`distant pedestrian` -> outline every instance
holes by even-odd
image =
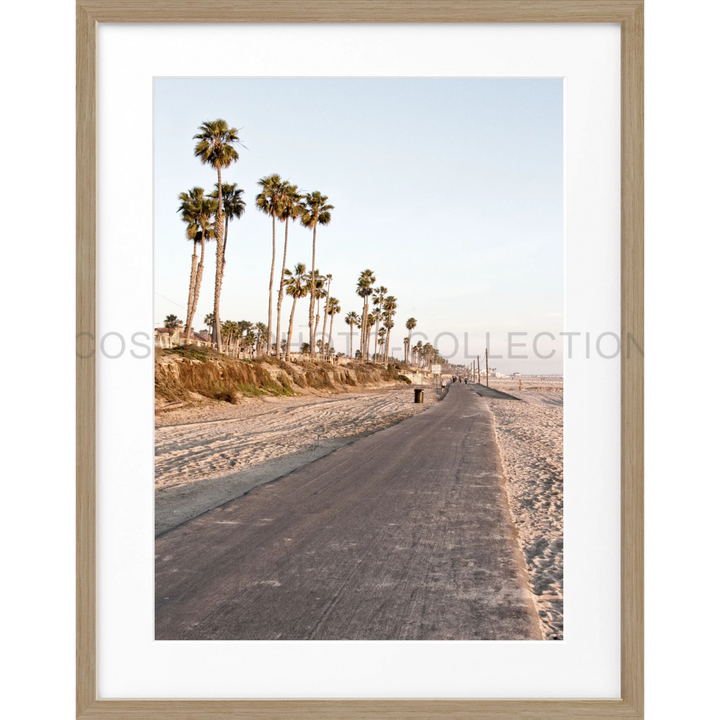
[[[464,378],[465,385],[467,385],[467,381],[468,383],[467,377]]]

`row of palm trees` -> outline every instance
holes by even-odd
[[[238,160],[236,145],[241,144],[236,128],[230,128],[224,119],[203,122],[194,138],[197,142],[194,151],[196,157],[217,171],[217,182],[213,191],[206,196],[204,188],[196,187],[179,195],[181,216],[186,225],[187,238],[193,242],[187,316],[185,332],[188,339],[196,310],[201,286],[205,259],[205,243],[209,240],[216,241],[216,264],[212,340],[218,349],[222,351],[222,337],[219,306],[223,279],[225,274],[227,239],[230,221],[243,215],[247,206],[243,198],[244,191],[235,185],[222,182],[222,171]],[[283,281],[286,271],[289,223],[299,218],[303,226],[313,231],[313,244],[311,277],[317,280],[316,267],[316,251],[317,227],[330,223],[332,206],[327,197],[318,191],[300,194],[297,187],[273,174],[261,179],[259,183],[261,190],[256,197],[256,207],[272,218],[272,254],[270,274],[266,351],[271,354],[273,319],[272,305],[276,250],[276,221],[285,222],[285,239],[277,306],[277,327],[280,328],[283,294]],[[310,290],[311,355],[315,354],[313,317],[315,313],[316,282],[312,282]],[[276,353],[280,353],[280,335],[278,331]]]
[[[288,236],[290,222],[299,219],[303,227],[311,229],[313,234],[312,253],[312,263],[309,279],[309,303],[310,355],[315,356],[316,310],[316,301],[323,286],[332,276],[322,277],[316,267],[317,226],[329,224],[334,206],[328,203],[328,197],[317,191],[304,194],[299,193],[297,185],[293,185],[275,173],[259,180],[261,191],[256,198],[256,206],[272,219],[272,254],[269,287],[268,322],[269,335],[266,352],[271,353],[272,317],[272,297],[275,272],[276,238],[276,219],[285,224],[283,257],[280,274],[280,286],[278,290],[277,310],[276,355],[281,355],[281,318],[283,295],[292,293],[283,291],[293,274],[287,267]]]
[[[256,353],[266,346],[268,334],[266,324],[262,322],[234,321],[227,320],[221,323],[221,333],[228,354],[238,356],[242,353],[254,357]],[[446,362],[439,352],[431,343],[419,341],[415,345],[411,345],[411,337],[416,321],[412,318],[405,323],[410,333],[404,338],[405,354],[405,362],[419,368],[427,368],[433,364]],[[292,337],[294,310],[297,299],[307,296],[309,291],[309,277],[303,264],[295,266],[291,283],[287,283],[286,294],[293,296],[293,308],[287,337],[281,340],[279,356],[289,357],[289,341]],[[340,313],[341,309],[336,298],[330,298],[330,304],[326,303],[326,308],[330,317],[329,333],[325,342],[325,322],[321,338],[315,343],[320,352],[326,356],[333,354],[332,339],[334,316]],[[352,310],[345,316],[345,321],[350,327],[350,357],[352,357],[352,349],[353,327],[360,327],[360,316]],[[174,313],[165,317],[164,327],[173,332],[183,327],[180,320]],[[214,325],[214,313],[208,313],[203,320],[211,331]],[[304,342],[299,346],[303,354],[309,353],[310,343]],[[382,353],[372,358],[377,361],[381,359],[387,362],[387,353]],[[355,357],[361,359],[361,351],[357,350]],[[380,335],[378,342],[382,348],[383,340]]]
[[[411,347],[406,342],[406,352],[409,348],[410,354],[410,364],[422,369],[428,368],[434,364],[447,364],[446,360],[440,353],[431,343],[427,342],[418,341],[417,344]]]
[[[366,360],[371,359],[370,346],[370,334],[374,328],[374,350],[372,354],[372,359],[387,362],[389,357],[389,347],[390,332],[394,324],[394,319],[397,309],[397,300],[394,296],[388,295],[388,289],[384,286],[372,287],[376,279],[373,270],[367,269],[360,273],[356,288],[356,294],[363,299],[363,306],[361,315],[350,311],[344,321],[351,327],[351,343],[353,327],[358,326],[360,330],[360,341],[359,358]],[[407,328],[411,323],[413,328],[417,325],[415,318],[410,318],[406,324]],[[371,312],[370,307],[371,301],[375,308]],[[380,344],[381,353],[377,353]],[[352,343],[350,353],[352,356]]]
[[[316,264],[317,229],[330,223],[334,207],[320,191],[301,193],[297,186],[273,173],[258,180],[260,190],[255,199],[255,206],[272,220],[272,246],[267,323],[221,322],[220,309],[221,290],[225,273],[229,223],[243,216],[246,208],[243,189],[222,180],[222,171],[238,160],[237,145],[241,145],[236,128],[229,127],[224,119],[202,122],[195,137],[194,155],[217,172],[217,183],[207,195],[202,187],[194,187],[179,195],[180,205],[178,211],[186,225],[186,234],[193,246],[185,328],[185,338],[188,343],[197,308],[205,264],[206,242],[216,242],[215,283],[213,312],[208,315],[213,345],[222,352],[224,343],[235,351],[240,347],[251,346],[272,355],[273,327],[275,327],[275,355],[289,357],[296,307],[299,299],[308,297],[309,352],[312,358],[318,352],[325,357],[329,354],[334,318],[341,310],[338,299],[330,295],[332,274],[321,275]],[[388,362],[390,354],[390,337],[397,309],[397,299],[383,286],[373,287],[376,279],[373,270],[361,271],[355,292],[364,300],[361,315],[350,311],[344,320],[350,327],[350,354],[352,358],[353,327],[360,329],[360,348],[356,354],[360,359]],[[312,260],[310,270],[301,262],[290,269],[287,265],[289,225],[297,220],[304,227],[312,231]],[[275,274],[277,222],[284,223],[284,242],[275,317],[273,313],[273,295]],[[428,351],[420,353],[416,347],[411,348],[411,335],[418,322],[411,317],[405,324],[409,334],[404,340],[406,362],[424,362]],[[282,306],[285,295],[293,297],[286,341],[281,340]],[[317,338],[321,300],[325,298],[324,317],[321,338]],[[374,348],[371,354],[371,336],[374,329]],[[326,334],[329,317],[331,330]]]
[[[266,323],[260,322],[253,323],[245,320],[239,321],[226,320],[221,323],[221,334],[227,354],[238,356],[243,352],[253,356],[266,345],[268,332]],[[212,329],[214,323],[214,316],[211,312],[205,319],[205,324]]]

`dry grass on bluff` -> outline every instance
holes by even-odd
[[[267,357],[254,361],[230,358],[211,349],[182,346],[157,352],[155,360],[155,392],[157,400],[166,402],[199,400],[198,395],[208,399],[236,403],[243,397],[278,396],[292,396],[313,390],[346,391],[350,388],[389,384],[399,380],[409,382],[400,373],[405,369],[403,365],[391,364],[387,366],[355,361],[351,365],[339,366],[320,360],[289,363],[277,358]]]

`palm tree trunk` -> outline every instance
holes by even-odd
[[[222,265],[223,273],[224,278],[224,272],[226,260],[225,261],[229,226],[229,217],[227,214],[225,217],[224,241],[223,248],[223,261]]]
[[[391,330],[388,326],[385,341],[385,363],[386,365],[389,361],[390,339],[390,337]]]
[[[206,245],[204,230],[200,240],[201,250],[197,272],[194,293],[192,313],[194,315],[197,309],[201,287],[202,280],[204,269],[204,261]]]
[[[332,335],[334,319],[335,312],[331,316],[330,325],[327,344],[327,354],[329,358],[329,356],[332,343]],[[324,333],[323,336],[324,338]]]
[[[217,170],[218,176],[218,207],[216,217],[216,269],[214,303],[214,333],[218,351],[222,353],[222,341],[220,329],[220,313],[219,309],[221,288],[222,283],[224,258],[224,222],[225,218],[223,210],[222,197],[222,191],[221,170],[218,166]]]
[[[325,339],[325,335],[327,323],[328,311],[328,305],[330,297],[330,288],[331,280],[328,280],[327,293],[326,298],[324,319],[323,326],[322,339],[323,355],[324,353]]]
[[[272,320],[272,294],[274,274],[276,229],[275,224],[275,216],[273,213],[272,220],[272,251],[271,270],[269,284],[269,306],[268,304],[267,350],[268,356],[271,352]]]
[[[276,356],[280,358],[281,348],[281,334],[280,330],[281,326],[281,309],[283,298],[283,293],[287,251],[288,243],[288,237],[289,219],[285,219],[285,233],[284,248],[280,281],[280,287],[278,292],[277,321]]]
[[[295,311],[297,300],[297,296],[294,296],[292,306],[287,339],[286,354],[286,360],[289,360],[290,348],[292,335],[292,331]]]
[[[360,344],[361,360],[365,358],[365,340],[368,309],[367,298],[364,298],[364,302],[361,323]]]
[[[187,345],[189,336],[191,319],[192,307],[194,296],[194,286],[196,281],[197,265],[197,243],[193,241],[193,251],[191,263],[191,272],[189,290],[187,312],[186,317],[187,321],[185,329],[185,342]]]
[[[317,222],[313,227],[313,244],[312,257],[311,280],[311,288],[309,315],[310,348],[311,359],[315,353],[314,342],[313,322],[315,298],[315,287],[316,283],[315,278],[316,236]]]
[[[376,362],[377,360],[377,351],[378,335],[380,319],[378,316],[378,319],[376,323],[375,332],[375,341],[374,356],[373,361]]]
[[[354,327],[352,323],[350,325],[350,360],[354,359],[353,352],[352,353],[353,343],[353,329]]]
[[[196,273],[196,278],[194,288],[193,298],[191,311],[188,320],[188,325],[191,329],[198,303],[204,267],[205,245],[205,231],[203,230],[201,234],[201,241],[200,239],[201,250],[199,262]]]

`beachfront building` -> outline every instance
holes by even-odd
[[[154,337],[155,335],[155,347],[164,349],[173,347],[179,344],[180,338],[180,330],[178,329],[173,330],[163,327],[155,328]]]
[[[185,332],[179,329],[172,330],[164,327],[155,328],[154,334],[155,338],[155,347],[163,349],[167,349],[185,344]],[[211,347],[211,339],[208,331],[195,332],[194,329],[191,329],[189,345],[190,344],[202,347]]]

